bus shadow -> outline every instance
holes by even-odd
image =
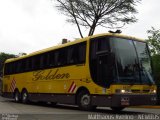
[[[117,115],[115,114],[123,115],[127,115],[125,114],[130,115],[145,114],[146,114],[145,112],[129,111],[125,110],[125,109],[119,112],[114,111],[112,110],[108,107],[102,107],[104,108],[98,107],[98,108],[93,110],[87,111],[86,110],[84,114],[92,113],[92,114],[96,113],[97,115],[97,113],[102,114],[112,114],[115,115],[113,114]],[[45,102],[32,102],[28,103],[28,105],[37,106],[52,108],[61,109],[70,110],[83,111],[79,109],[79,107],[74,105],[60,104],[55,105],[49,104]],[[17,102],[14,101],[9,101],[15,103]],[[16,103],[19,104],[24,104],[22,103]]]

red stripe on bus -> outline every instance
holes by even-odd
[[[76,87],[76,85],[75,83],[71,92],[72,93],[73,93]]]
[[[10,90],[10,92],[13,92],[16,86],[16,80],[14,78],[11,83]]]
[[[69,93],[71,89],[73,84],[75,83],[73,81],[68,91]]]

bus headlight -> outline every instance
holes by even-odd
[[[158,92],[154,89],[149,91],[151,92],[149,93],[153,93],[156,94]]]
[[[122,93],[126,93],[126,90],[122,89],[121,92]]]
[[[125,89],[116,89],[116,93],[123,93],[121,94],[127,93],[131,93],[131,90]]]
[[[153,90],[153,93],[157,93],[157,91],[155,90]]]

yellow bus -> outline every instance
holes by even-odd
[[[60,103],[67,104],[78,105],[80,109],[85,110],[89,110],[98,106],[103,106],[110,107],[114,110],[121,110],[126,107],[130,106],[145,105],[154,105],[156,102],[156,86],[152,76],[151,60],[147,43],[143,40],[137,38],[119,34],[117,33],[105,33],[91,36],[71,42],[41,50],[18,58],[9,59],[5,62],[3,76],[3,96],[5,97],[14,98],[15,102],[20,102],[26,103],[29,101],[41,101],[55,103]]]

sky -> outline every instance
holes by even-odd
[[[0,0],[0,52],[11,53],[9,54],[29,53],[60,44],[63,38],[68,39],[72,41],[77,38],[80,38],[76,25],[71,24],[66,22],[66,17],[58,11],[55,7],[55,3],[50,0]],[[147,39],[147,35],[146,31],[150,29],[153,25],[156,29],[160,29],[160,15],[159,13],[160,9],[159,4],[160,6],[160,0],[142,0],[142,2],[136,6],[139,13],[135,15],[137,16],[138,22],[133,24],[127,25],[122,29],[121,29],[123,34],[129,35],[140,38]],[[110,29],[103,28],[101,27],[97,27],[95,33],[95,34],[108,32]],[[85,29],[83,29],[83,33],[87,36],[88,31]]]

